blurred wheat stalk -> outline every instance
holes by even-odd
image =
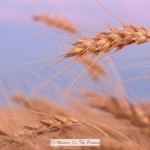
[[[85,99],[88,100],[87,103],[83,101],[79,102],[72,102],[68,105],[68,109],[61,107],[58,110],[56,115],[52,113],[56,105],[41,98],[37,98],[30,100],[20,94],[14,94],[12,97],[13,100],[23,106],[24,110],[17,108],[12,110],[1,110],[1,114],[3,114],[3,118],[1,118],[0,133],[0,149],[14,149],[18,150],[22,149],[35,149],[33,150],[44,149],[46,150],[51,149],[62,149],[62,147],[58,147],[54,148],[49,146],[49,140],[52,138],[101,138],[101,149],[104,150],[110,149],[119,150],[127,150],[131,149],[138,150],[145,150],[150,148],[149,138],[150,134],[150,115],[145,115],[147,110],[137,105],[133,105],[133,103],[131,108],[126,108],[122,102],[114,97],[105,97],[99,96],[94,93],[89,92],[85,94]],[[85,149],[95,149],[99,149],[99,147],[85,147]],[[83,147],[77,147],[76,149],[84,149]],[[92,107],[96,107],[99,111],[97,111]],[[74,149],[70,147],[66,149]],[[74,112],[73,110],[77,110]]]

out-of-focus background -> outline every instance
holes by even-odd
[[[50,57],[59,55],[70,49],[72,47],[66,42],[72,42],[78,39],[71,36],[67,36],[64,32],[50,28],[49,28],[43,24],[37,23],[32,20],[32,16],[39,14],[46,14],[62,16],[67,18],[83,27],[99,32],[104,31],[105,27],[96,16],[100,17],[112,26],[119,27],[121,25],[101,7],[97,4],[96,0],[22,0],[0,0],[0,74],[0,82],[1,92],[0,97],[6,97],[5,92],[10,93],[14,91],[22,91],[30,96],[31,95],[44,93],[46,97],[53,95],[56,99],[60,97],[54,92],[57,90],[64,92],[62,87],[70,84],[70,83],[80,72],[83,68],[77,65],[64,72],[43,88],[39,88],[39,90],[34,93],[36,87],[45,79],[52,76],[60,70],[63,66],[67,65],[67,61],[44,70],[44,68],[52,65],[58,59],[50,59],[49,61],[29,64],[24,64],[22,63],[36,60],[50,56]],[[112,58],[117,68],[125,86],[126,91],[131,98],[141,101],[148,100],[150,97],[150,78],[148,77],[150,74],[149,55],[150,43],[146,43],[141,45],[132,45],[125,48]],[[150,26],[149,6],[150,4],[149,0],[140,1],[134,0],[98,0],[110,11],[126,23],[129,24],[141,25],[149,28]],[[88,32],[82,31],[82,35],[89,37],[91,36]],[[76,89],[81,85],[77,83]],[[0,102],[3,103],[2,98],[1,98]]]

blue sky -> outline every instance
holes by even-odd
[[[0,41],[1,41],[0,48],[0,79],[3,85],[8,92],[12,92],[18,89],[26,93],[30,93],[31,89],[37,85],[45,78],[57,72],[63,66],[59,65],[48,71],[38,75],[38,77],[33,74],[36,72],[40,72],[44,68],[53,62],[53,61],[27,65],[17,66],[16,64],[47,57],[49,55],[56,56],[70,49],[70,45],[66,44],[65,41],[74,41],[77,39],[65,36],[61,31],[55,32],[43,25],[37,24],[32,21],[33,15],[45,13],[56,15],[62,15],[83,26],[98,32],[105,30],[104,26],[96,23],[97,22],[101,23],[95,16],[95,14],[110,24],[117,27],[121,25],[97,4],[95,0],[86,0],[86,4],[82,3],[78,0],[30,0],[0,0],[0,34],[1,32]],[[127,93],[134,99],[148,99],[150,96],[150,79],[146,79],[131,81],[126,81],[138,76],[150,75],[149,66],[139,67],[130,70],[123,67],[128,66],[136,65],[149,62],[150,59],[130,60],[126,60],[129,58],[136,58],[149,57],[150,53],[149,54],[150,42],[139,46],[135,45],[129,46],[125,48],[112,59],[119,61],[114,61],[124,82]],[[100,0],[108,9],[125,22],[144,26],[148,28],[150,27],[149,4],[149,0],[142,1],[138,0]],[[48,87],[52,94],[55,90],[55,85],[63,84],[67,84],[69,83],[67,74],[69,71],[65,74],[63,74]],[[53,37],[64,41],[63,43],[52,40]],[[86,36],[92,36],[84,31],[83,34]],[[120,62],[118,59],[126,59]],[[49,93],[48,90],[42,90]],[[73,76],[69,78],[72,79]],[[75,66],[77,70],[77,66]]]

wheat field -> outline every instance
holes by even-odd
[[[133,23],[129,24],[123,19],[114,14],[102,4],[100,0],[95,0],[97,6],[111,18],[115,20],[120,25],[112,25],[100,17],[99,14],[92,13],[93,18],[87,17],[93,25],[95,22],[91,20],[95,18],[101,23],[102,30],[96,31],[73,21],[73,20],[55,12],[53,14],[42,12],[31,15],[29,24],[34,28],[40,29],[45,28],[48,37],[49,31],[57,34],[50,38],[52,43],[50,48],[54,50],[53,44],[65,50],[58,53],[57,55],[29,61],[22,61],[16,66],[30,66],[35,65],[38,69],[42,66],[41,75],[31,69],[30,72],[35,77],[28,80],[29,85],[32,84],[32,80],[38,76],[42,76],[42,80],[32,88],[27,87],[31,94],[26,94],[26,91],[19,89],[15,84],[12,92],[8,93],[5,89],[5,85],[0,79],[0,86],[1,92],[4,96],[5,104],[0,106],[0,149],[3,150],[77,150],[150,150],[150,101],[138,101],[137,97],[131,98],[129,92],[126,91],[126,83],[122,81],[121,75],[119,74],[119,70],[113,60],[116,55],[125,51],[127,46],[131,50],[134,45],[144,51],[143,49],[145,44],[149,43],[150,39],[150,31],[147,26],[146,28],[143,21],[142,27]],[[50,146],[50,139],[100,139],[101,143],[99,146]],[[89,12],[93,12],[84,0],[79,0],[79,4]],[[144,79],[148,79],[150,75],[143,75],[145,76],[128,79],[132,81]],[[140,65],[130,65],[125,67],[131,70],[137,67],[140,71]],[[52,69],[60,65],[63,61],[64,64],[53,73]],[[42,92],[38,92],[42,89],[50,95],[45,96]],[[62,8],[66,9],[65,2],[62,2]],[[31,6],[35,6],[35,2],[30,2]],[[43,43],[37,42],[43,49]],[[120,65],[124,60],[120,58]],[[43,64],[48,61],[48,65]],[[72,2],[73,6],[77,3]],[[64,36],[68,36],[67,40]],[[57,81],[57,77],[61,79]],[[61,10],[59,6],[55,5]],[[133,93],[137,95],[140,93]],[[19,57],[19,53],[16,55]],[[140,87],[139,83],[137,86]],[[56,49],[54,53],[58,50]]]

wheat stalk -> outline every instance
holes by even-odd
[[[109,31],[103,32],[99,32],[95,38],[85,38],[87,37],[82,38],[77,42],[72,45],[74,46],[67,54],[66,52],[65,57],[71,57],[76,56],[80,57],[84,55],[90,54],[95,55],[106,54],[110,52],[111,50],[115,48],[115,53],[117,52],[126,46],[129,45],[136,43],[137,44],[141,44],[150,41],[150,34],[149,30],[144,27],[140,27],[132,25],[124,25],[123,27],[116,29],[118,28],[113,27],[108,30]]]
[[[99,80],[99,77],[102,76],[107,76],[107,72],[106,72],[105,68],[100,65],[95,63],[87,57],[86,56],[82,57],[79,59],[79,63],[80,61],[81,63],[82,64],[87,68],[89,69],[87,70],[90,76],[95,80]],[[89,67],[90,66],[92,67]]]
[[[52,129],[55,128],[59,129],[63,126],[64,127],[69,127],[79,125],[84,125],[89,126],[95,129],[100,132],[106,136],[108,136],[107,134],[93,124],[90,123],[85,121],[78,120],[74,118],[71,117],[70,118],[68,113],[64,113],[64,112],[62,113],[63,110],[62,111],[61,107],[58,113],[62,115],[58,116],[51,116],[52,119],[48,119],[44,120],[39,119],[39,122],[46,125],[50,126],[51,124]],[[40,117],[39,115],[40,119],[42,114],[42,119],[45,114],[46,116],[47,117],[49,113],[45,113],[45,111],[46,110],[41,108],[44,106],[44,107],[45,108],[45,107],[46,106],[42,104],[43,103],[45,104],[44,99],[43,101],[39,101],[41,102],[41,106],[40,105],[40,109],[36,107],[37,103],[36,104],[37,100],[36,98],[33,102],[32,100],[32,102],[27,99],[26,97],[22,96],[20,95],[22,94],[17,95],[19,94],[14,94],[12,97],[15,101],[20,103],[21,105],[21,103],[27,108],[33,110],[33,112],[34,112],[40,115]],[[25,128],[32,129],[40,128],[42,126],[40,125],[38,125],[34,124],[34,125],[27,127],[29,126],[25,126]],[[48,102],[47,103],[47,105],[49,109],[49,112],[51,111],[50,109],[52,109],[52,104],[50,108],[50,106]],[[46,129],[45,130],[43,128],[42,130],[40,129],[40,133],[41,132],[43,131],[43,132],[47,129],[45,127],[42,127]],[[68,117],[63,117],[62,114],[65,114],[65,116],[68,116]],[[53,106],[54,108],[54,105]]]
[[[127,106],[119,100],[114,97],[103,97],[98,95],[94,93],[89,92],[85,94],[86,99],[89,100],[89,105],[93,107],[97,108],[101,110],[103,110],[112,114],[116,117],[118,118],[122,118],[127,120],[131,122],[130,123],[138,127],[142,133],[144,133],[148,135],[150,135],[150,120],[148,116],[144,114],[143,110],[136,106],[131,103],[129,107],[125,107]]]
[[[138,150],[137,146],[138,148],[137,141],[132,143],[132,139],[128,141],[127,139],[131,139],[119,131],[115,131],[108,128],[104,126],[99,122],[100,124],[93,122],[98,119],[97,117],[93,118],[93,121],[90,119],[92,121],[85,121],[82,119],[76,119],[76,117],[72,117],[63,115],[53,115],[55,116],[46,115],[44,116],[45,113],[42,114],[42,118],[40,115],[38,120],[34,118],[33,113],[34,112],[32,112],[28,114],[31,117],[27,117],[33,120],[32,122],[27,122],[25,121],[21,126],[16,129],[11,130],[13,131],[11,135],[0,135],[1,141],[0,140],[0,145],[4,150],[4,147],[10,147],[14,145],[14,146],[16,150],[21,150],[17,148],[19,147],[23,150],[28,148],[25,146],[30,147],[31,150],[34,149],[43,148],[48,149],[48,147],[46,147],[46,141],[42,146],[41,142],[40,142],[35,145],[34,141],[36,141],[44,139],[44,137],[48,138],[57,137],[64,137],[64,135],[68,136],[69,138],[75,136],[75,132],[79,132],[76,136],[78,135],[82,132],[85,137],[89,137],[92,133],[96,135],[103,141],[104,136],[105,137],[112,137],[117,139],[120,141],[117,143],[119,147],[126,150],[128,146],[126,148],[124,142],[130,147],[129,149],[133,147],[136,150]],[[86,94],[94,100],[99,96],[93,93]],[[114,104],[122,108],[125,106],[116,102]],[[102,147],[106,150],[107,150],[107,148],[104,141],[101,146]],[[138,116],[142,116],[144,115],[138,112]],[[104,118],[100,118],[100,112],[99,114],[99,121]],[[36,99],[30,104],[37,104],[33,102],[37,100]],[[72,131],[73,131],[73,135],[68,134]],[[44,105],[41,105],[41,107],[45,107]],[[16,124],[18,124],[18,122],[16,119]],[[26,114],[27,115],[27,112],[25,112],[24,115]],[[89,131],[88,134],[85,132]],[[28,99],[26,98],[24,97],[24,99]],[[22,118],[23,120],[26,118]],[[83,126],[83,130],[81,130],[82,128]],[[55,136],[53,135],[55,132]],[[111,149],[112,145],[110,145]],[[44,100],[43,103],[45,104]],[[12,117],[15,117],[15,113],[14,116]],[[137,112],[137,110],[134,111]],[[32,107],[27,107],[30,108]],[[43,110],[42,108],[40,109]],[[85,117],[87,116],[86,114]],[[92,122],[94,123],[89,123]],[[87,128],[84,127],[86,126]],[[125,137],[127,138],[122,138]],[[96,148],[95,146],[94,149]]]
[[[38,112],[40,113],[38,113],[40,116],[45,113],[46,114],[51,114],[52,111],[56,104],[53,103],[49,101],[44,100],[44,99],[37,97],[32,100],[31,98],[31,100],[27,98],[20,93],[17,93],[12,95],[12,100],[13,100],[18,103],[22,105],[27,109]],[[65,109],[59,107],[57,113],[58,114],[67,116],[69,115],[68,112],[65,111]]]
[[[48,24],[50,26],[51,26],[64,30],[73,34],[79,33],[78,32],[78,30],[72,25],[74,24],[72,24],[66,20],[63,19],[59,17],[53,17],[46,15],[36,15],[38,16],[34,16],[33,19],[36,21],[44,22]]]

